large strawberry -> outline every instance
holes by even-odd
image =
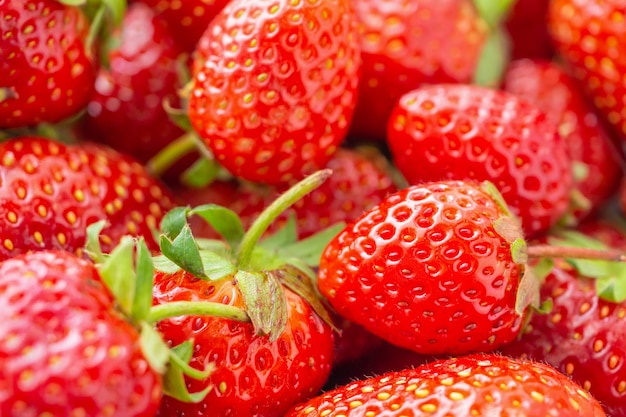
[[[626,142],[626,86],[623,80],[623,74],[626,70],[626,44],[622,40],[626,9],[622,0],[593,1],[585,0],[555,0],[550,2],[548,18],[551,35],[557,51],[572,69],[574,76],[583,82],[591,100],[600,111],[604,120],[614,127],[614,132]]]
[[[437,361],[414,369],[409,369],[355,382],[325,393],[292,409],[285,417],[332,417],[383,416],[390,417],[413,416],[447,417],[494,416],[602,417],[606,416],[597,400],[575,383],[552,367],[542,363],[524,360],[516,360],[497,355],[478,354],[469,356]]]
[[[97,144],[68,145],[40,138],[31,137],[14,139],[0,144],[0,220],[2,233],[0,245],[0,261],[30,250],[57,249],[80,252],[86,241],[86,226],[104,218],[109,222],[101,237],[104,249],[108,251],[117,244],[124,234],[143,235],[152,249],[158,248],[152,234],[166,211],[173,207],[172,199],[167,189],[149,175],[143,166],[131,158]]]
[[[396,1],[358,0],[353,3],[362,28],[361,40],[362,52],[362,79],[359,89],[358,103],[350,133],[357,138],[384,140],[386,135],[387,120],[396,102],[400,96],[424,84],[461,82],[466,83],[472,80],[481,52],[487,38],[487,26],[478,14],[471,0],[417,0],[408,2]]]
[[[539,234],[554,225],[567,210],[572,190],[572,168],[566,146],[558,134],[557,129],[537,108],[511,94],[481,87],[466,85],[439,85],[420,88],[404,95],[396,105],[388,124],[388,140],[393,158],[398,168],[411,184],[448,179],[463,179],[488,180],[496,185],[514,213],[520,217],[524,229],[529,236]]]
[[[54,0],[2,0],[0,4],[0,128],[13,128],[36,124],[42,122],[54,122],[72,116],[84,108],[93,90],[95,75],[95,68],[86,45],[86,41],[89,25],[81,10]]]
[[[517,60],[509,66],[504,79],[504,89],[509,92],[529,102],[545,113],[549,120],[556,125],[574,164],[575,187],[586,200],[582,205],[572,207],[573,215],[580,219],[597,209],[615,192],[621,175],[615,149],[605,129],[595,113],[594,109],[578,86],[577,81],[558,65],[547,61],[533,60]]]
[[[262,0],[258,1],[234,0],[227,5],[209,25],[197,49],[199,66],[189,100],[189,115],[192,123],[218,162],[236,176],[252,181],[273,184],[287,183],[324,166],[336,151],[346,134],[354,110],[360,60],[356,22],[351,2],[346,0]]]

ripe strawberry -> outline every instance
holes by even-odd
[[[144,236],[152,249],[158,248],[152,236],[152,229],[157,227],[165,212],[174,207],[168,190],[148,175],[144,167],[132,159],[105,147],[94,144],[86,144],[73,146],[34,137],[24,137],[0,143],[0,221],[2,232],[0,244],[0,261],[30,250],[59,249],[80,253],[85,244],[87,226],[99,220],[105,219],[109,222],[100,239],[106,252],[117,244],[124,234]]]
[[[55,122],[73,115],[83,109],[93,91],[95,68],[84,43],[89,29],[87,19],[78,8],[64,5],[54,0],[2,0],[0,4],[0,128],[13,128],[36,124],[42,122]]]
[[[140,349],[139,332],[116,311],[113,298],[103,284],[94,265],[64,251],[42,251],[18,256],[0,263],[0,391],[0,415],[8,417],[29,416],[75,416],[146,417],[154,416],[162,394],[161,376],[154,371]]]
[[[193,125],[220,164],[236,176],[251,181],[272,184],[284,184],[322,167],[329,161],[346,134],[354,109],[360,62],[356,20],[350,2],[346,0],[263,0],[254,2],[236,0],[229,3],[208,27],[197,51],[202,66],[195,74],[194,87],[189,100],[189,116]]]
[[[182,50],[186,52],[192,52],[212,19],[221,11],[228,2],[228,0],[137,0],[151,7],[157,14],[162,19],[167,23],[169,30]]]
[[[409,187],[388,197],[338,234],[327,246],[320,260],[318,287],[337,313],[393,344],[425,354],[457,354],[491,350],[514,339],[519,332],[525,307],[518,300],[524,267],[512,252],[520,244],[518,227],[504,206],[474,182],[447,181]],[[514,233],[503,231],[510,225]]]
[[[109,68],[100,68],[95,84],[95,91],[87,107],[87,112],[81,124],[81,132],[83,137],[106,144],[121,152],[132,156],[144,164],[166,145],[181,135],[183,131],[170,120],[163,106],[163,101],[167,98],[174,107],[178,106],[177,97],[178,82],[177,61],[180,52],[172,37],[164,25],[146,5],[135,3],[130,6],[118,31],[111,37],[116,46],[108,51]]]
[[[525,232],[531,237],[549,229],[567,210],[572,189],[572,169],[566,146],[558,135],[556,128],[544,114],[528,103],[508,93],[470,85],[439,85],[417,89],[403,96],[396,106],[389,121],[388,140],[393,158],[399,170],[411,184],[444,179],[463,179],[488,180],[496,185],[515,214],[520,217]]]
[[[556,64],[547,61],[531,60],[520,60],[512,63],[507,70],[504,82],[504,90],[529,102],[545,113],[549,120],[557,126],[572,159],[576,165],[574,173],[576,189],[587,199],[588,207],[574,208],[573,213],[579,220],[601,206],[616,190],[621,173],[611,140],[595,113],[593,108],[587,101],[575,80]],[[576,174],[576,169],[585,169],[579,179]]]
[[[554,54],[553,48],[548,30],[547,18],[549,1],[543,0],[516,0],[505,21],[504,26],[509,36],[512,60],[528,58],[535,59],[550,59]]]
[[[358,104],[351,128],[351,135],[360,138],[382,140],[386,138],[387,119],[400,96],[424,84],[452,83],[456,82],[465,83],[470,82],[476,68],[481,50],[487,38],[487,27],[476,11],[471,0],[442,0],[438,1],[418,0],[409,2],[368,0],[357,0],[353,3],[362,28],[361,42],[362,52],[362,78],[359,88]]]
[[[347,417],[384,415],[389,417],[412,416],[452,417],[481,416],[546,416],[559,417],[606,416],[598,402],[579,386],[550,366],[541,363],[512,359],[497,355],[478,354],[469,356],[438,361],[415,368],[387,374],[353,383],[325,393],[291,410],[285,417]]]
[[[583,82],[589,97],[599,110],[603,119],[613,126],[615,133],[626,142],[626,108],[625,104],[626,90],[622,75],[626,70],[626,43],[622,42],[623,23],[626,11],[622,0],[595,1],[581,0],[555,0],[550,3],[548,19],[551,35],[557,51],[572,69],[573,75]]]

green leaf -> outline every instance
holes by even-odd
[[[126,12],[127,0],[100,0],[106,7],[107,11],[110,15],[115,25],[117,26],[121,25]]]
[[[523,238],[517,238],[511,245],[511,252],[513,261],[518,264],[523,264],[527,263],[528,259],[527,250],[527,245]]]
[[[168,238],[173,239],[177,237],[188,223],[187,219],[188,217],[188,213],[190,209],[187,207],[176,207],[166,213],[161,222],[160,227],[161,232],[167,236]]]
[[[175,347],[170,350],[170,365],[163,379],[163,390],[166,395],[174,398],[182,402],[189,403],[197,403],[203,400],[213,387],[210,383],[202,392],[190,393],[187,388],[185,381],[185,372],[194,376],[201,376],[195,379],[203,381],[207,379],[202,377],[204,373],[201,375],[195,374],[192,370],[190,373],[188,364],[192,356],[193,350],[193,342],[189,341]],[[211,367],[206,370],[211,373]]]
[[[202,157],[196,160],[191,166],[184,171],[181,177],[181,182],[189,188],[202,188],[207,186],[217,178],[221,168],[215,161]]]
[[[181,267],[172,261],[164,255],[160,255],[153,257],[152,261],[155,270],[159,271],[164,273],[171,274],[175,273],[182,269]]]
[[[533,272],[535,276],[541,283],[545,282],[546,277],[551,273],[554,267],[554,263],[553,259],[549,258],[540,258],[538,262],[533,266]]]
[[[309,237],[289,246],[280,249],[279,254],[281,257],[292,258],[296,258],[310,266],[314,267],[318,266],[322,254],[329,242],[345,228],[345,222],[339,222]]]
[[[96,263],[103,263],[106,257],[103,253],[100,242],[100,236],[102,231],[107,225],[107,220],[100,220],[87,226],[86,233],[86,241],[85,250],[88,256]]]
[[[274,275],[263,271],[259,272],[251,272],[239,270],[235,276],[239,288],[242,294],[248,315],[258,335],[269,335],[270,341],[275,341],[283,332],[286,326],[288,318],[288,310],[286,298],[282,285]]]
[[[193,354],[194,344],[193,340],[187,340],[171,349],[171,359],[181,370],[183,374],[200,381],[208,378],[211,374],[213,366],[209,366],[204,370],[199,370],[192,367],[189,364]]]
[[[623,266],[622,269],[616,271],[617,275],[609,277],[597,279],[595,282],[598,295],[601,299],[615,303],[621,303],[626,301],[626,271]]]
[[[99,269],[102,279],[114,296],[120,307],[126,315],[131,316],[133,299],[134,299],[135,282],[134,253],[135,243],[133,238],[129,236],[124,236],[121,240],[120,244],[114,248],[110,255],[106,258],[105,262],[99,265]]]
[[[149,315],[153,299],[153,293],[154,269],[151,254],[143,238],[140,238],[136,246],[136,276],[134,296],[132,307],[132,317],[136,322],[145,320]]]
[[[278,250],[298,241],[298,235],[297,231],[296,218],[295,214],[291,213],[288,217],[287,222],[275,233],[260,241],[259,245],[268,250]]]
[[[178,265],[183,269],[198,278],[203,279],[208,279],[204,269],[204,265],[200,253],[193,236],[189,225],[185,224],[180,233],[176,236],[174,240],[170,240],[166,235],[162,235],[160,241],[160,247],[163,254],[173,262]]]
[[[240,244],[245,232],[241,221],[238,215],[233,211],[225,207],[214,204],[206,204],[194,208],[189,212],[189,216],[193,214],[198,215],[208,222],[215,231],[223,237],[225,241],[229,244],[233,251],[236,251]]]
[[[503,75],[510,60],[508,43],[509,41],[506,34],[503,29],[498,29],[490,34],[482,49],[479,60],[474,73],[473,84],[485,87],[493,88],[497,88],[501,83]]]
[[[530,306],[537,308],[540,306],[540,287],[541,283],[540,280],[535,277],[532,268],[524,268],[516,296],[515,312],[519,315],[523,315],[527,308]]]
[[[186,132],[194,132],[194,129],[189,118],[187,109],[183,108],[177,108],[173,107],[169,99],[165,99],[163,102],[163,106],[167,114],[172,122]]]
[[[162,375],[165,374],[170,356],[170,349],[164,341],[159,333],[147,323],[141,322],[141,328],[139,342],[142,353],[152,368],[158,373]]]
[[[219,280],[235,274],[237,269],[231,261],[219,254],[209,251],[203,250],[205,251],[200,251],[200,255],[206,277],[211,280]]]
[[[494,28],[501,24],[508,15],[513,5],[515,4],[516,0],[474,0],[475,6],[483,20],[492,28]]]

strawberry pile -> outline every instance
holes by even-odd
[[[0,0],[0,417],[212,417],[595,416],[626,417],[626,83],[625,3],[613,0]]]

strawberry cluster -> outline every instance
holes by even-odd
[[[626,157],[626,44],[623,39],[626,4],[613,0],[0,0],[0,417],[183,417],[626,416]]]

